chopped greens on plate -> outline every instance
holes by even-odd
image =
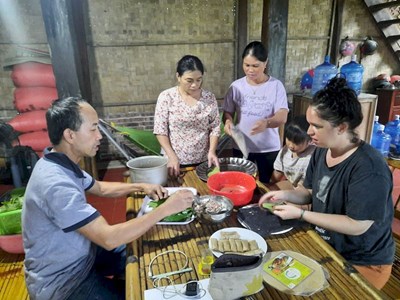
[[[193,211],[192,208],[188,208],[183,211],[176,214],[171,215],[163,219],[162,221],[167,222],[182,222],[188,220],[193,215]],[[167,200],[165,199],[161,199],[157,201],[150,201],[148,205],[152,208],[156,208],[161,205]]]
[[[18,188],[14,189],[9,192],[6,193],[1,197],[0,202],[0,213],[13,211],[16,210],[22,209],[23,201],[24,201],[25,187],[21,188]]]

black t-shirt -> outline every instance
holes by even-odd
[[[391,227],[393,219],[393,212],[392,190],[393,186],[392,175],[382,155],[368,144],[363,141],[358,149],[349,157],[339,164],[329,168],[326,163],[327,148],[317,148],[312,157],[306,175],[304,186],[308,189],[312,189],[312,210],[316,212],[345,215],[356,220],[374,220],[372,226],[362,235],[354,236],[338,233],[316,226],[316,230],[322,238],[332,246],[348,261],[356,265],[371,265],[392,264],[394,257],[394,244]]]

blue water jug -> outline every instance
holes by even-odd
[[[346,64],[341,67],[340,71],[345,77],[349,87],[353,89],[356,93],[358,95],[360,94],[362,86],[364,69],[362,65],[356,62],[356,55],[352,55],[351,60],[352,61]]]
[[[337,72],[337,70],[336,66],[330,63],[330,57],[331,56],[327,55],[323,64],[317,66],[314,71],[314,75],[311,92],[313,96],[317,91],[318,91],[324,88],[327,84],[329,80],[336,76]]]
[[[400,125],[398,125],[392,137],[391,138],[391,142],[389,152],[389,157],[399,160],[400,158]]]
[[[393,120],[386,123],[385,127],[384,132],[388,134],[392,137],[392,141],[395,138],[397,130],[397,128],[400,122],[400,115],[395,115]]]
[[[374,117],[373,130],[373,134],[378,131],[379,126],[383,124],[379,123],[379,116],[375,115]]]
[[[380,124],[377,131],[373,136],[371,141],[371,145],[381,153],[384,157],[388,157],[390,151],[391,141],[392,140],[390,135],[385,133],[384,131],[385,127],[384,125]]]

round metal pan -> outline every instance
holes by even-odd
[[[251,175],[255,177],[257,174],[257,165],[252,162],[248,160],[240,158],[232,157],[227,157],[225,158],[219,158],[220,170],[221,172],[226,171],[238,171],[246,173]],[[205,162],[196,167],[196,173],[198,177],[202,180],[206,182],[208,179],[208,174],[213,170],[214,166],[209,168],[207,162]]]

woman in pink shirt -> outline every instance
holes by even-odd
[[[178,81],[178,85],[163,91],[159,95],[156,107],[153,133],[156,135],[164,153],[168,158],[168,173],[172,176],[179,176],[181,167],[197,165],[207,160],[209,166],[214,165],[219,166],[216,150],[220,133],[220,123],[218,105],[214,94],[201,88],[203,82],[204,68],[202,62],[197,56],[187,55],[180,59],[177,65],[176,76]]]

